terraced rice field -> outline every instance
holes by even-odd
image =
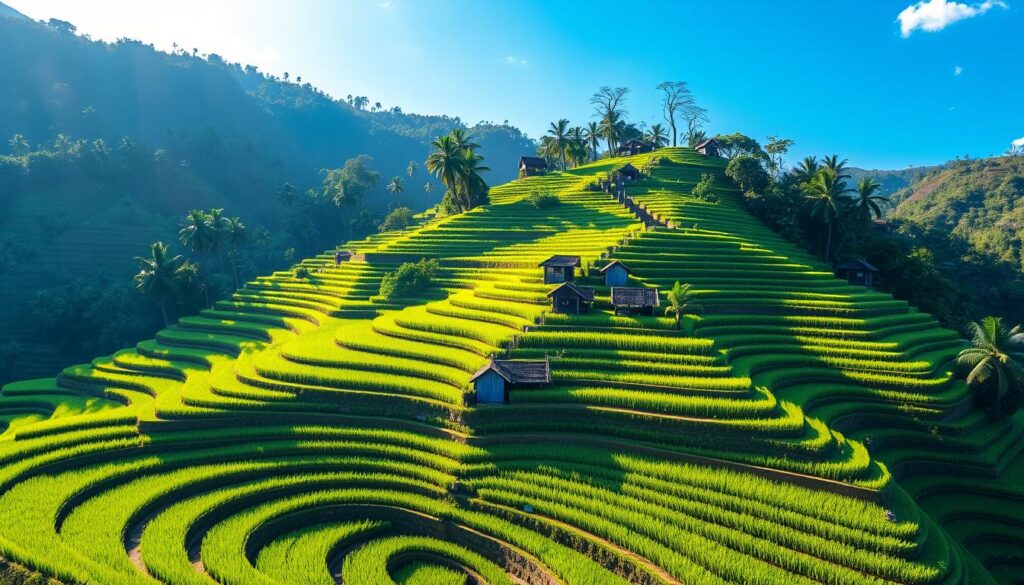
[[[55,379],[10,383],[0,395],[0,556],[13,563],[0,578],[34,570],[66,583],[345,583],[354,585],[480,583],[1012,583],[1022,570],[1020,420],[1000,427],[985,421],[947,370],[962,342],[931,319],[886,295],[849,286],[750,218],[729,191],[714,206],[687,196],[703,172],[721,173],[723,164],[681,148],[627,159],[648,173],[628,194],[675,229],[649,230],[618,201],[588,186],[625,158],[495,187],[490,206],[346,244],[356,258],[336,268],[332,251],[305,261],[309,279],[285,271],[255,280],[227,300],[128,350],[65,370]],[[704,311],[676,332],[670,316],[614,316],[596,269],[614,257],[633,268],[633,284],[666,287],[676,280],[692,283]],[[469,377],[493,355],[550,359],[552,384],[511,390],[509,404],[477,405]],[[597,289],[594,311],[581,316],[551,315],[538,263],[552,254],[580,255],[584,266],[580,283]],[[401,262],[438,258],[438,285],[418,298],[386,303],[376,295],[381,277]],[[524,199],[536,190],[557,194],[561,205],[538,210]]]

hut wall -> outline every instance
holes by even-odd
[[[487,371],[476,380],[474,384],[476,390],[478,403],[503,403],[507,402],[505,387],[505,380],[499,375],[493,371]]]
[[[620,266],[616,265],[608,270],[604,273],[605,279],[605,285],[611,287],[627,286],[628,276],[627,271]]]

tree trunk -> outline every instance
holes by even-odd
[[[681,329],[681,310],[676,310],[674,317],[675,317],[675,328],[677,331]]]
[[[831,221],[828,225],[827,234],[827,238],[825,250],[825,255],[824,260],[828,263],[830,256],[833,227]]]
[[[159,303],[165,327],[169,327],[169,320],[168,316],[165,302]]]
[[[676,126],[674,121],[674,117],[670,119],[670,127],[672,134],[672,146],[675,147],[677,146],[677,131]]]

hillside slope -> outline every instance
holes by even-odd
[[[328,583],[377,584],[474,575],[486,583],[992,583],[1020,574],[1021,420],[993,425],[972,409],[965,387],[947,369],[962,341],[905,303],[837,280],[821,265],[753,220],[727,188],[712,202],[688,195],[703,172],[721,176],[725,163],[680,147],[629,159],[645,176],[627,187],[623,203],[594,187],[625,158],[497,186],[489,206],[345,245],[358,255],[335,268],[330,253],[303,262],[308,279],[287,271],[257,279],[217,306],[119,354],[67,369],[57,378],[8,384],[0,403],[0,556],[68,582],[139,583]],[[693,284],[703,311],[676,331],[670,316],[615,316],[596,269],[615,258],[631,266],[633,285],[666,287],[678,279]],[[476,405],[469,376],[495,354],[549,359],[552,385],[511,391],[508,404]],[[551,315],[538,263],[552,254],[579,254],[584,268],[580,283],[596,289],[594,311],[580,316]],[[382,276],[400,262],[438,258],[437,286],[417,298],[386,302],[376,295]],[[536,192],[556,194],[559,204],[540,208],[526,198]],[[644,229],[648,212],[671,229]]]
[[[966,242],[975,253],[989,255],[1012,266],[1018,271],[1024,271],[1024,253],[1021,246],[1024,241],[1024,157],[1016,156],[957,162],[942,170],[929,174],[895,195],[894,199],[898,204],[892,214],[895,218],[911,220],[929,229],[947,233]]]

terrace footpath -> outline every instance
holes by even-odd
[[[587,316],[545,315],[548,289],[535,265],[554,253],[578,254],[587,267],[613,256],[637,266],[642,281],[660,284],[689,276],[705,256],[733,249],[776,267],[787,264],[757,245],[715,238],[690,249],[678,231],[645,231],[632,213],[586,186],[613,165],[668,157],[649,182],[632,187],[631,197],[660,214],[649,196],[685,199],[686,178],[722,167],[686,149],[665,149],[653,155],[614,160],[495,187],[489,206],[345,245],[363,260],[333,266],[333,251],[301,263],[309,277],[285,271],[250,282],[233,297],[129,350],[65,370],[58,378],[7,385],[0,401],[0,556],[67,582],[190,583],[387,582],[400,561],[432,559],[495,583],[741,583],[966,583],[970,562],[893,482],[861,442],[850,440],[758,380],[701,321],[677,333],[668,317],[618,317],[609,310],[608,291],[597,284],[595,310]],[[508,405],[474,406],[469,375],[515,339],[514,357],[551,356],[552,386],[513,391]],[[376,296],[381,277],[403,259],[438,258],[437,286],[420,297],[386,302]],[[832,492],[765,478],[787,473],[838,486]],[[817,275],[793,279],[815,289],[807,301],[836,292]],[[883,504],[840,494],[840,487],[884,492]],[[559,205],[541,210],[527,200],[536,190],[558,195]]]

